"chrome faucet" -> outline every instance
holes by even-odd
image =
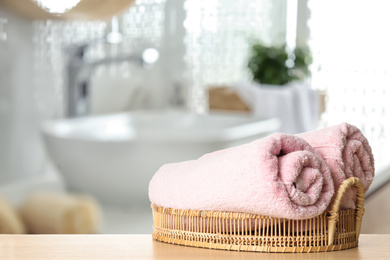
[[[123,55],[115,57],[109,57],[90,62],[85,60],[85,53],[90,44],[83,44],[68,48],[69,60],[67,67],[68,88],[67,89],[67,110],[66,117],[78,117],[88,115],[90,111],[90,79],[95,68],[100,65],[111,64],[125,62],[133,62],[142,67],[155,63],[158,60],[158,50],[151,48],[146,49],[140,53],[136,53],[128,55]]]

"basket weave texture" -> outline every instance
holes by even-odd
[[[364,209],[364,191],[360,180],[354,176],[343,182],[338,190],[330,210],[316,217],[302,220],[296,220],[277,218],[253,214],[229,212],[208,211],[181,209],[164,208],[152,204],[154,220],[153,231],[153,238],[158,241],[174,244],[181,245],[214,249],[263,252],[321,252],[348,249],[357,246]],[[340,202],[346,191],[355,186],[357,193],[356,209],[339,210]]]

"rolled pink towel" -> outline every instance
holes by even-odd
[[[350,177],[358,177],[361,181],[365,192],[368,190],[373,180],[375,173],[374,160],[372,150],[367,140],[358,128],[347,123],[313,131],[296,135],[306,140],[323,158],[329,167],[331,172],[336,191],[343,181]],[[352,189],[346,193],[341,202],[341,208],[355,208],[355,204],[354,200],[355,194]]]
[[[274,134],[265,138],[257,140],[251,143],[207,154],[196,160],[167,164],[161,167],[151,180],[149,187],[149,197],[152,203],[158,206],[170,208],[238,212],[250,213],[282,218],[297,219],[310,218],[321,214],[327,207],[334,193],[334,188],[329,169],[319,154],[306,142],[298,137],[284,134]]]

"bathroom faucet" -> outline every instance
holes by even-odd
[[[146,49],[141,53],[135,53],[127,55],[123,55],[114,57],[109,57],[94,61],[91,62],[85,61],[85,53],[90,44],[84,44],[80,45],[74,46],[68,49],[69,57],[69,61],[67,67],[68,86],[67,91],[67,108],[66,117],[78,117],[88,115],[90,110],[90,79],[95,68],[100,65],[111,64],[125,62],[133,62],[142,67],[148,64],[152,64],[156,62],[158,58],[158,51],[152,48]]]

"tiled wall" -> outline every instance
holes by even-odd
[[[0,41],[0,182],[8,181],[12,178],[18,178],[22,176],[30,176],[38,173],[42,170],[44,154],[40,141],[39,130],[39,123],[37,120],[37,110],[32,98],[33,94],[33,64],[32,60],[33,50],[33,46],[32,39],[33,29],[30,22],[22,19],[0,8],[0,19],[7,19],[4,31],[8,37]]]

